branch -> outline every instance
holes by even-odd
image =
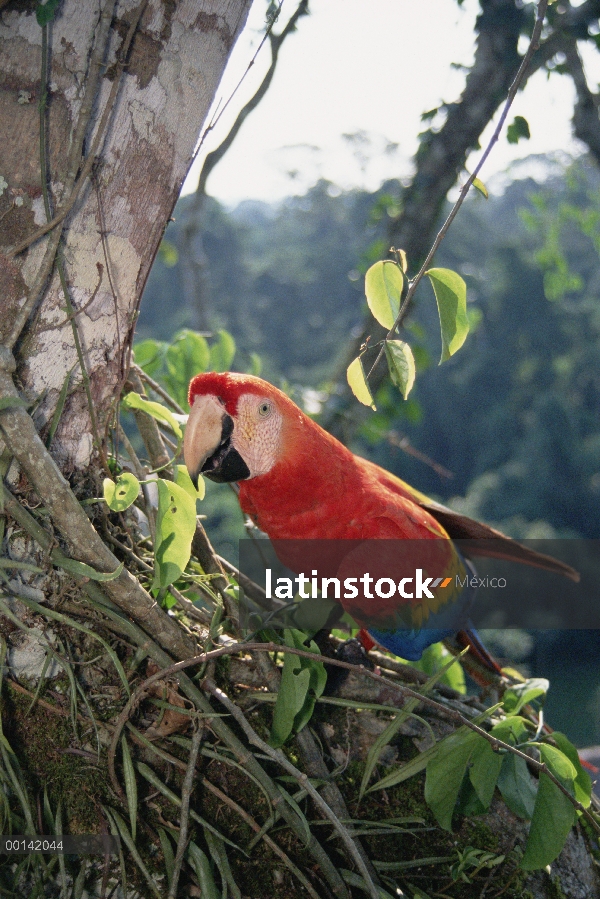
[[[408,310],[417,287],[428,268],[435,254],[464,201],[469,190],[485,163],[498,139],[506,120],[509,110],[524,79],[531,58],[538,44],[548,3],[548,0],[539,0],[536,21],[527,51],[521,62],[516,75],[510,87],[501,116],[484,152],[474,170],[463,186],[457,200],[437,235],[417,275],[411,282],[406,296],[394,324],[387,334],[386,339],[391,338],[394,332],[402,322]],[[370,371],[369,375],[374,371],[384,352],[383,344]]]
[[[206,183],[209,175],[231,146],[248,115],[257,107],[267,92],[274,76],[280,49],[283,43],[290,33],[295,30],[298,19],[302,16],[308,14],[308,0],[301,0],[285,27],[279,35],[275,35],[269,28],[267,32],[271,48],[271,63],[259,87],[253,96],[240,110],[235,121],[226,137],[216,149],[207,154],[200,173],[196,190],[196,194],[202,196],[206,194]]]
[[[598,95],[593,93],[589,87],[581,58],[575,40],[565,41],[564,48],[567,66],[577,92],[577,102],[574,109],[573,124],[575,136],[585,143],[598,164],[600,165],[600,99]]]
[[[198,719],[192,736],[191,747],[181,795],[180,826],[176,853],[171,881],[167,899],[176,899],[177,889],[187,843],[189,820],[190,799],[193,786],[197,760],[201,742],[204,734],[204,727]]]

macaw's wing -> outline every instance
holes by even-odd
[[[450,538],[457,540],[461,539],[473,541],[468,550],[464,549],[465,555],[501,558],[554,572],[567,577],[576,582],[580,580],[579,572],[568,565],[552,557],[535,551],[506,536],[499,531],[430,499],[397,477],[366,460],[361,460],[361,464],[367,467],[385,489],[398,496],[411,499],[413,503],[428,512],[444,529]]]
[[[462,627],[458,622],[467,603],[467,592],[463,588],[467,573],[464,561],[446,533],[425,510],[414,507],[415,531],[407,536],[406,510],[391,508],[384,514],[370,519],[362,537],[344,556],[338,568],[338,576],[345,584],[348,577],[358,586],[353,597],[345,596],[341,604],[365,629],[380,628],[388,630],[439,627],[450,633]],[[436,527],[425,527],[430,519]],[[439,624],[431,622],[440,615]],[[366,574],[370,586],[363,580]]]
[[[563,562],[551,556],[537,552],[508,537],[495,529],[428,499],[419,501],[419,505],[428,511],[444,528],[452,539],[463,539],[473,541],[465,551],[465,555],[499,558],[524,564],[557,573],[567,577],[576,582],[580,580],[580,573]]]

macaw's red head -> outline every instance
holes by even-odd
[[[282,456],[285,439],[290,430],[289,423],[306,418],[294,403],[279,390],[267,382],[254,376],[232,373],[207,373],[196,376],[191,382],[189,390],[190,414],[184,437],[184,459],[190,475],[196,484],[200,473],[217,482],[228,482],[250,479],[268,473]]]

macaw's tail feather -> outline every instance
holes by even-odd
[[[461,658],[461,663],[471,678],[480,686],[485,688],[498,683],[503,676],[501,667],[484,645],[474,628],[458,631],[454,638],[445,640],[444,643],[451,652],[461,651],[468,647],[469,651]]]
[[[465,555],[504,559],[560,574],[575,582],[579,582],[581,574],[569,565],[551,556],[536,551],[522,544],[491,527],[468,517],[431,500],[424,498],[419,504],[433,515],[444,528],[452,539],[470,541],[468,547],[464,546],[462,551]]]

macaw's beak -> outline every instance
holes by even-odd
[[[234,429],[234,422],[217,398],[211,395],[196,396],[190,413],[184,436],[184,460],[193,483],[197,487],[199,474],[204,474],[210,479],[217,482],[231,482],[245,479],[250,476],[250,472],[242,457],[233,446],[231,440]]]

